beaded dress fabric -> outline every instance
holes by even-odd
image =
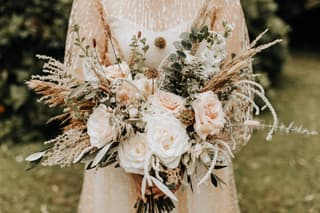
[[[107,65],[114,62],[114,55],[108,37],[108,29],[112,32],[118,47],[116,51],[124,60],[128,60],[130,56],[130,39],[139,31],[146,37],[150,47],[147,56],[147,65],[151,67],[157,67],[163,58],[174,49],[172,43],[179,39],[180,33],[189,30],[204,4],[209,2],[211,28],[218,31],[223,29],[222,22],[226,21],[234,26],[234,31],[228,42],[228,53],[238,53],[245,49],[248,45],[247,29],[239,0],[129,0],[74,0],[70,19],[69,32],[73,24],[79,24],[81,36],[86,37],[86,41],[91,44],[93,39],[96,40],[98,52],[103,63]],[[134,205],[138,196],[133,178],[120,168],[109,167],[85,172],[84,180],[78,213],[135,212]],[[234,180],[232,165],[217,172],[218,176],[223,179],[226,184],[218,188],[212,187],[210,183],[204,184],[193,192],[188,188],[182,187],[177,193],[178,201],[174,213],[192,213],[196,212],[207,213],[238,213],[239,209]],[[82,65],[77,46],[73,45],[74,37],[72,33],[68,33],[66,45],[65,62],[68,67],[82,77]],[[158,38],[164,38],[165,46],[161,48],[155,46],[154,41]],[[242,134],[240,138],[235,139],[241,143],[245,143],[248,139],[247,135]]]

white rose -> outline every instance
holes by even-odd
[[[201,138],[205,140],[208,135],[214,135],[219,134],[220,130],[224,127],[225,120],[224,117],[225,115],[223,111],[222,104],[219,100],[216,94],[215,95],[212,91],[208,91],[208,92],[198,94],[196,99],[192,104],[195,114],[195,121],[194,128],[197,133]]]
[[[130,73],[131,75],[130,69],[127,63],[125,62],[123,62],[119,64],[115,64],[107,67],[104,67],[103,71],[105,75],[107,78],[112,80],[122,78],[129,78],[131,77]]]
[[[116,94],[116,98],[117,102],[118,102],[125,105],[129,105],[131,104],[140,98],[141,98],[139,93],[141,93],[135,87],[127,82],[123,82],[117,89]]]
[[[149,117],[147,120],[147,139],[150,150],[159,158],[163,165],[169,168],[176,168],[180,161],[181,155],[188,151],[188,142],[189,138],[187,134],[186,129],[184,128],[179,120],[172,116],[165,115],[160,115],[153,117]]]
[[[159,89],[155,95],[150,98],[150,100],[151,104],[155,107],[159,107],[159,106],[163,109],[176,115],[184,106],[184,100],[182,97],[169,92],[161,91]]]
[[[123,142],[121,142],[118,150],[118,154],[120,163],[120,166],[128,173],[140,174],[144,175],[144,168],[146,156],[148,152],[148,147],[146,141],[146,137],[142,134],[138,134],[133,137]]]
[[[95,147],[100,148],[112,140],[112,131],[111,118],[112,114],[108,112],[106,106],[102,104],[101,104],[96,108],[94,109],[87,122],[87,132],[89,136],[90,140],[90,144]]]

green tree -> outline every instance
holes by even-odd
[[[41,0],[0,0],[0,94],[0,142],[9,140],[18,141],[25,141],[43,139],[43,133],[49,135],[51,131],[45,123],[50,113],[48,109],[40,104],[37,104],[34,94],[27,89],[24,83],[31,75],[41,71],[41,63],[35,58],[35,54],[47,54],[62,59],[64,51],[64,43],[67,26],[67,21],[71,4],[70,0],[45,1]]]
[[[267,28],[270,30],[261,40],[262,43],[270,42],[271,41],[280,38],[285,40],[279,45],[275,46],[260,54],[255,59],[254,64],[254,68],[255,72],[266,73],[270,80],[273,85],[276,85],[284,65],[288,52],[288,33],[290,29],[288,25],[277,15],[278,5],[274,0],[242,0],[244,11],[247,19],[247,23],[251,39],[253,39]]]

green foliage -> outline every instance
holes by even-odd
[[[44,125],[50,114],[46,106],[37,103],[35,94],[28,90],[24,84],[25,80],[29,79],[31,75],[41,71],[41,63],[35,58],[35,54],[44,54],[52,56],[59,59],[63,58],[68,16],[71,5],[71,0],[44,1],[40,0],[26,0],[22,1],[16,0],[1,0],[0,7],[0,105],[0,143],[9,140],[19,141],[38,140],[42,140],[44,136],[49,137],[51,132],[49,127]],[[264,43],[277,38],[287,38],[288,26],[276,15],[277,5],[273,0],[242,0],[244,10],[246,15],[251,37],[253,38],[266,28],[270,28],[270,33],[260,41]],[[281,70],[287,54],[286,41],[280,46],[275,47],[261,54],[255,61],[255,70],[268,72],[269,76],[276,79]],[[287,5],[292,3],[288,1]]]
[[[176,49],[175,53],[172,53],[167,59],[164,66],[162,67],[164,72],[163,77],[160,84],[162,89],[187,98],[187,102],[191,102],[194,97],[210,78],[220,70],[221,61],[225,58],[225,47],[226,39],[232,31],[231,26],[224,22],[225,31],[223,35],[221,34],[209,31],[208,26],[205,26],[200,29],[191,29],[191,32],[183,32],[180,36],[181,40],[173,43]],[[201,42],[206,42],[206,48],[202,51],[206,53],[199,57],[194,56]],[[207,58],[211,59],[209,64]]]
[[[145,37],[141,37],[141,32],[138,32],[138,35],[134,35],[131,40],[131,42],[129,45],[131,49],[132,58],[132,62],[130,65],[131,71],[134,78],[137,74],[146,72],[146,70],[149,70],[145,67],[146,55],[146,54],[149,49],[149,47],[146,42],[146,38]]]
[[[31,75],[41,71],[41,63],[35,58],[35,54],[40,53],[51,55],[58,58],[63,59],[65,35],[67,27],[67,21],[71,4],[70,0],[47,1],[37,0],[27,0],[23,1],[13,0],[5,0],[0,3],[0,84],[0,143],[4,141],[26,141],[42,139],[44,134],[49,137],[50,133],[49,126],[45,126],[45,122],[50,114],[47,108],[37,103],[34,93],[28,90],[24,83]]]
[[[269,31],[260,41],[262,43],[266,43],[279,38],[285,39],[282,43],[265,51],[255,58],[254,64],[254,68],[256,72],[266,73],[271,81],[272,85],[276,85],[287,56],[288,52],[288,33],[290,28],[277,14],[278,7],[277,3],[273,0],[242,0],[243,8],[247,19],[247,23],[249,30],[250,37],[253,39],[268,27]]]

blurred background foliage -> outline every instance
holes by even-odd
[[[57,128],[45,124],[51,113],[44,105],[37,103],[35,94],[26,88],[24,83],[33,74],[41,72],[41,62],[35,58],[35,54],[46,54],[63,60],[63,54],[67,22],[72,1],[68,0],[47,1],[39,0],[0,0],[0,130],[0,142],[7,141],[19,142],[40,140],[44,139],[44,134],[48,137],[53,134],[52,130]]]
[[[0,209],[0,213],[27,212],[76,212],[80,194],[83,171],[82,167],[60,169],[55,167],[38,169],[27,173],[23,170],[25,166],[24,157],[34,151],[41,149],[42,143],[32,143],[53,137],[58,130],[58,126],[44,124],[53,112],[45,106],[36,102],[37,97],[27,89],[24,83],[33,74],[41,72],[42,62],[35,58],[35,54],[46,54],[62,60],[68,19],[72,0],[0,0],[0,166]],[[262,82],[271,82],[269,95],[280,116],[281,120],[288,123],[294,120],[304,124],[311,129],[319,129],[319,112],[320,60],[320,32],[317,28],[320,17],[320,0],[241,0],[247,20],[251,40],[265,29],[270,29],[268,34],[263,38],[262,43],[281,37],[285,39],[281,46],[274,47],[254,60],[255,71],[266,75]],[[265,133],[254,134],[253,139],[238,157],[234,165],[241,208],[243,212],[274,212],[281,213],[320,212],[320,187],[318,183],[320,168],[320,149],[318,137],[275,136],[273,143],[264,143]],[[263,115],[263,119],[269,119],[268,115]]]
[[[24,83],[33,74],[41,72],[41,62],[35,58],[35,54],[44,54],[52,56],[59,59],[63,59],[65,38],[67,29],[67,22],[70,11],[72,0],[42,1],[44,0],[0,0],[0,114],[0,143],[6,141],[16,142],[33,141],[39,141],[52,136],[58,128],[53,124],[49,125],[44,125],[47,119],[53,112],[43,105],[37,103],[35,94],[29,91],[26,87]],[[290,30],[300,32],[301,28],[296,29],[294,24],[300,21],[299,17],[303,14],[314,13],[311,11],[319,11],[319,0],[242,0],[243,6],[247,20],[251,40],[268,27],[269,32],[260,42],[267,42],[277,38],[283,38],[284,42],[280,45],[268,50],[255,59],[254,64],[255,72],[264,73],[269,78],[261,78],[267,86],[269,81],[273,86],[278,84],[280,75],[288,54],[289,34]],[[292,36],[289,38],[299,39],[298,33],[295,33],[296,37]]]
[[[280,38],[284,40],[280,45],[277,45],[263,52],[258,55],[253,62],[254,72],[266,74],[272,85],[276,85],[279,79],[281,71],[286,60],[288,53],[288,33],[291,27],[285,23],[282,18],[277,15],[278,8],[278,4],[273,0],[242,0],[244,11],[247,19],[247,23],[249,31],[250,38],[253,39],[266,29],[269,29],[269,31],[260,41],[260,43],[264,43]],[[266,82],[263,78],[260,80],[264,80],[262,83],[266,86],[268,86],[268,82]]]
[[[277,13],[291,26],[290,37],[291,42],[290,43],[292,47],[297,48],[305,48],[317,50],[320,48],[320,44],[319,39],[320,35],[320,31],[315,26],[319,24],[317,23],[320,19],[320,0],[276,0],[279,5],[279,9]]]

